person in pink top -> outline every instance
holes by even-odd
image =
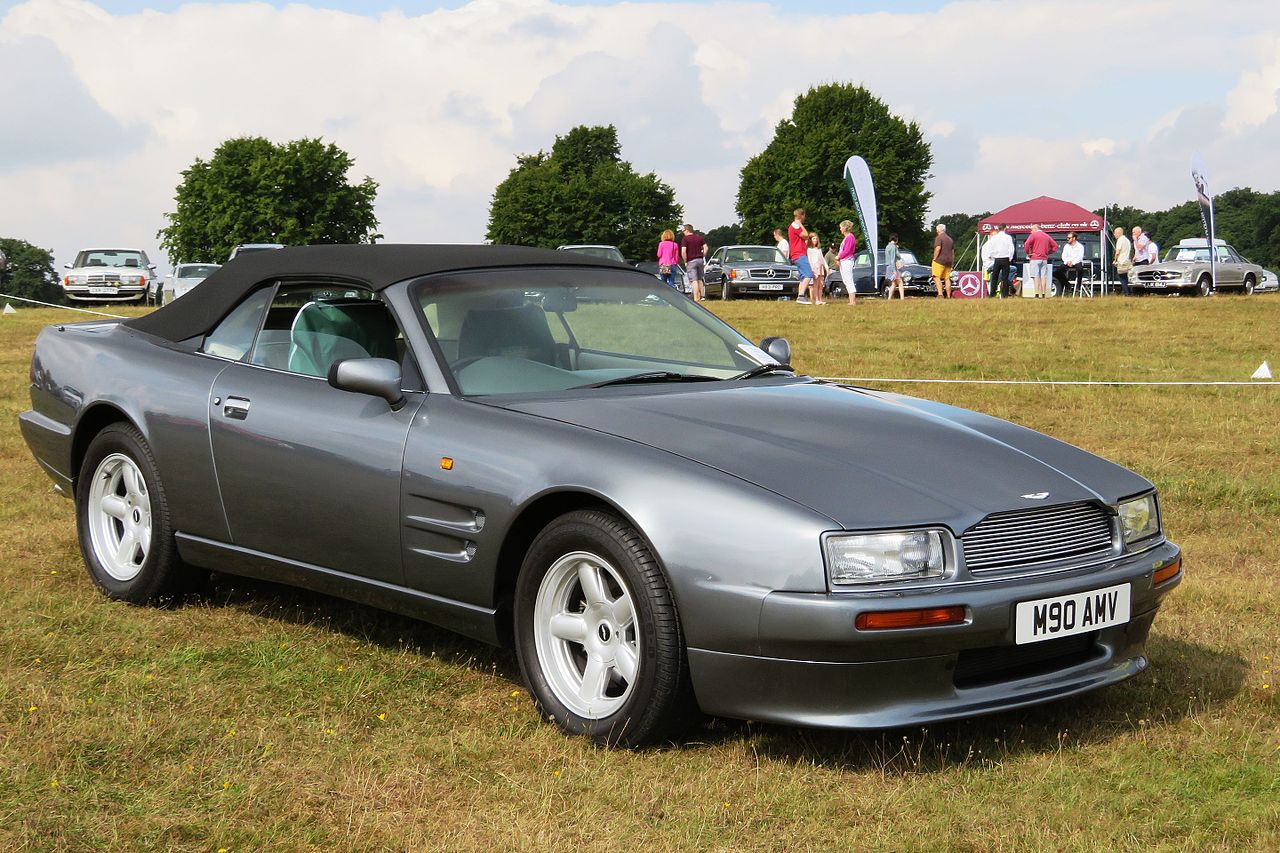
[[[856,305],[856,291],[853,271],[854,263],[853,259],[857,248],[857,241],[853,231],[853,223],[849,220],[845,220],[839,223],[839,229],[843,237],[837,254],[839,271],[842,283],[847,292],[850,305]]]
[[[1048,260],[1050,256],[1059,249],[1058,244],[1047,234],[1040,229],[1038,225],[1033,225],[1031,233],[1027,238],[1024,244],[1024,249],[1029,260],[1029,273],[1035,284],[1035,298],[1045,298],[1048,293],[1048,281],[1052,270]]]
[[[679,245],[675,242],[674,233],[671,229],[667,229],[662,234],[656,250],[656,255],[659,266],[659,276],[670,286],[676,289],[676,266],[679,260]]]

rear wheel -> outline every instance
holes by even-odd
[[[524,679],[542,714],[569,733],[583,735],[604,744],[632,747],[662,740],[696,717],[691,700],[684,642],[672,595],[656,562],[639,533],[619,517],[596,510],[569,512],[541,532],[526,556],[517,585],[515,623],[517,652]]]
[[[79,474],[76,493],[77,527],[82,554],[91,579],[109,597],[141,604],[179,594],[199,575],[180,560],[174,540],[166,496],[153,456],[141,433],[130,424],[116,423],[105,428],[91,441]]]

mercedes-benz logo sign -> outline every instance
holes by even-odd
[[[767,270],[767,277],[771,278],[775,278],[777,274],[777,270],[772,268]]]
[[[1033,500],[1043,500],[1049,496],[1049,492],[1036,492],[1034,493],[1024,494],[1020,496],[1024,499]]]

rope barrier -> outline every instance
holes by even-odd
[[[1247,387],[1280,385],[1280,381],[1124,381],[1098,380],[1006,380],[984,379],[932,379],[910,378],[860,377],[815,377],[824,381],[843,383],[914,383],[947,384],[1008,385],[1111,386],[1247,386]]]
[[[9,299],[25,302],[48,307],[57,308],[117,319],[128,319],[126,316],[97,311],[35,300],[14,295],[4,294],[0,293],[0,298]]]

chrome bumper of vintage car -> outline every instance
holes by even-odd
[[[1154,587],[1153,572],[1181,560],[1178,546],[1164,541],[1151,550],[1117,559],[1097,569],[958,586],[934,585],[915,592],[844,594],[772,593],[762,602],[757,655],[689,648],[689,660],[695,690],[703,710],[713,715],[825,728],[882,729],[992,713],[1071,696],[1131,677],[1146,668],[1145,641],[1161,599],[1181,581],[1182,572]],[[1123,585],[1130,585],[1130,616],[1125,623],[1019,646],[1015,641],[1015,615],[1018,603]],[[867,611],[959,606],[967,611],[963,625],[871,631],[855,629],[857,615]]]
[[[147,291],[146,286],[96,287],[73,287],[64,287],[64,293],[68,299],[73,301],[94,302],[118,302],[137,301],[143,299]]]

